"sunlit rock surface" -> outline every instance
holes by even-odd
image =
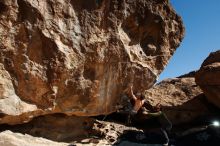
[[[220,51],[216,51],[216,52],[211,53],[203,63],[201,66],[201,67],[197,73],[196,74],[196,81],[197,83],[201,88],[204,92],[207,97],[208,100],[215,105],[220,108]]]
[[[34,137],[30,135],[24,134],[26,135],[19,133],[14,133],[8,130],[7,131],[1,132],[0,135],[0,145],[5,146],[36,146],[68,146],[68,144],[66,143],[60,143],[45,139],[46,138]]]
[[[172,78],[164,80],[157,84],[153,87],[145,92],[145,94],[146,98],[153,107],[157,107],[159,103],[160,107],[161,105],[162,110],[173,124],[180,124],[192,122],[198,118],[209,116],[213,114],[212,111],[212,105],[208,104],[208,103],[205,96],[200,88],[195,82],[195,77],[194,79],[195,72],[176,78]]]
[[[155,83],[158,76],[164,68],[183,38],[184,32],[184,28],[181,19],[175,12],[167,0],[86,0],[49,0],[45,1],[29,0],[1,0],[0,5],[0,106],[1,116],[0,123],[16,124],[18,123],[27,122],[36,116],[54,113],[62,113],[70,115],[87,116],[107,114],[115,111],[120,103],[118,102],[123,92],[129,85],[134,84],[134,91],[143,91],[149,88]]]

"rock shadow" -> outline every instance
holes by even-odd
[[[59,142],[65,142],[80,141],[89,137],[90,135],[97,136],[101,137],[100,133],[97,131],[93,129],[94,120],[90,118],[86,117],[67,116],[63,114],[52,114],[54,115],[39,116],[41,117],[34,118],[31,122],[23,124],[17,125],[1,125],[0,127],[0,131],[11,130],[12,132],[16,132],[24,134],[28,134],[33,136],[36,137],[42,137],[51,140]]]

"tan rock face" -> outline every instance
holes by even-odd
[[[70,144],[64,143],[60,143],[49,140],[44,138],[34,137],[30,135],[24,134],[26,135],[19,133],[14,133],[8,130],[7,131],[1,132],[0,135],[0,145],[5,146],[36,146],[67,146]]]
[[[142,91],[152,86],[155,82],[157,77],[166,65],[183,38],[184,30],[181,19],[174,11],[167,0],[163,1],[145,0],[68,0],[49,0],[45,1],[27,0],[0,0],[0,62],[1,70],[0,75],[1,79],[0,90],[0,110],[2,114],[0,123],[4,123],[15,124],[30,120],[34,116],[53,113],[63,113],[71,115],[87,116],[111,113],[116,110],[116,106],[124,90],[132,83],[135,89]]]
[[[161,82],[156,85],[152,88],[148,90],[147,90],[145,94],[147,99],[150,103],[151,105],[155,106],[159,103],[161,105],[162,109],[167,116],[170,121],[174,124],[179,124],[183,123],[190,122],[201,116],[206,116],[211,115],[210,111],[209,106],[206,101],[206,98],[201,90],[198,85],[196,85],[194,77],[184,77],[182,78],[178,78],[168,79]]]
[[[200,70],[196,73],[196,81],[197,83],[201,88],[204,92],[207,97],[208,100],[212,103],[218,107],[220,107],[220,51],[216,51],[216,52],[211,53],[201,66]]]

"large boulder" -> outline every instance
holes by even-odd
[[[194,73],[191,73],[178,78],[176,78],[168,79],[164,80],[157,84],[152,88],[146,91],[145,94],[146,98],[153,107],[157,107],[159,105],[161,106],[162,110],[167,116],[170,121],[174,124],[181,124],[191,122],[195,120],[197,118],[204,117],[212,115],[210,105],[207,103],[206,98],[199,86],[195,83]]]
[[[207,97],[208,100],[215,105],[220,108],[220,51],[216,51],[216,52],[211,53],[205,61],[204,61],[199,70],[196,74],[196,81],[197,83],[201,88],[204,92]]]
[[[28,121],[35,116],[54,113],[64,113],[69,115],[90,116],[110,113],[115,111],[121,95],[128,85],[133,84],[135,90],[138,89],[142,91],[149,88],[155,83],[158,76],[166,65],[183,38],[184,32],[184,28],[180,17],[178,16],[170,5],[168,0],[63,0],[49,0],[45,1],[27,0],[0,0],[0,7],[0,83],[0,108],[1,114],[0,123],[14,124]]]

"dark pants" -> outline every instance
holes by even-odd
[[[129,113],[127,119],[127,125],[132,125],[133,122],[135,117],[137,114],[137,112],[133,110],[129,111]]]

